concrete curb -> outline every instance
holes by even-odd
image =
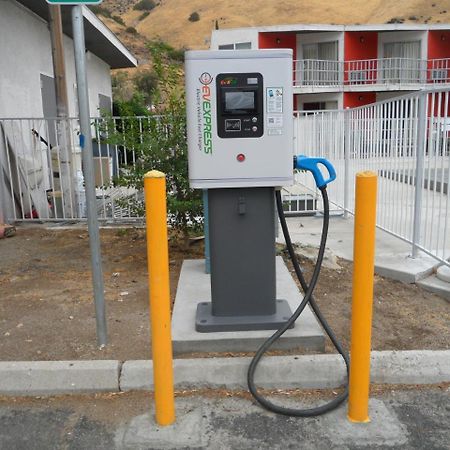
[[[95,361],[56,361],[0,362],[0,395],[30,396],[39,395],[48,395],[72,393],[109,392],[115,392],[119,390],[119,380],[121,365],[120,361],[110,360],[99,360]]]
[[[153,390],[152,362],[147,360],[127,361],[122,364],[118,361],[107,360],[87,361],[0,362],[0,395],[28,396],[140,390]],[[333,388],[343,385],[345,378],[345,369],[342,359],[337,355],[324,355],[275,356],[264,358],[256,373],[256,381],[259,386],[265,388]],[[371,378],[372,383],[389,384],[431,384],[450,382],[450,350],[418,351],[372,351]],[[175,385],[176,389],[207,388],[247,389],[246,378],[250,358],[214,358],[174,359]]]
[[[269,388],[334,388],[342,385],[345,380],[345,367],[341,357],[337,355],[301,355],[299,356],[277,356],[264,358],[258,367],[255,380],[260,387]],[[450,381],[450,350],[430,351],[392,351],[372,352],[371,361],[371,382],[383,384],[433,384]],[[176,388],[214,388],[247,389],[246,377],[250,358],[212,358],[210,359],[184,359],[174,360],[175,384]],[[149,390],[153,389],[152,361],[128,361],[123,364],[120,380],[120,389],[124,391],[144,389]]]

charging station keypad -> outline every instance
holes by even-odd
[[[224,138],[254,138],[261,137],[264,132],[263,101],[263,76],[259,73],[223,73],[217,75],[216,79],[217,99],[217,128],[219,137]]]

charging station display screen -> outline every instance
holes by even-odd
[[[230,91],[225,93],[225,112],[230,113],[237,112],[246,111],[250,112],[256,110],[255,101],[255,91]]]
[[[229,73],[217,74],[216,79],[217,117],[217,133],[220,138],[258,138],[264,135],[264,87],[263,76],[257,72],[251,72],[247,73]]]

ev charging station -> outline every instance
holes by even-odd
[[[262,406],[277,413],[302,417],[318,415],[332,410],[345,400],[348,394],[348,387],[327,404],[306,410],[281,407],[270,402],[259,394],[254,382],[254,375],[258,363],[267,349],[288,329],[294,326],[296,320],[308,304],[344,360],[348,374],[350,360],[321,313],[313,297],[313,291],[317,282],[325,250],[329,219],[329,207],[326,185],[337,177],[333,167],[326,159],[293,155],[293,136],[292,49],[259,50],[186,51],[185,60],[189,176],[191,188],[208,189],[208,204],[211,274],[211,301],[197,303],[195,330],[201,333],[274,329],[275,333],[261,345],[250,364],[247,379],[250,392]],[[294,180],[294,168],[311,172],[322,195],[324,210],[322,234],[317,261],[311,280],[307,284],[295,255],[283,211],[280,187],[292,185]],[[293,313],[285,300],[276,297],[275,242],[276,224],[275,203],[289,254],[298,279],[304,292],[304,298]],[[324,177],[319,165],[328,171],[328,179]]]
[[[190,185],[194,188],[208,189],[212,303],[200,302],[197,307],[196,330],[202,332],[272,329],[278,329],[292,314],[286,300],[276,298],[275,251],[275,187],[293,184],[293,105],[292,82],[292,49],[279,50],[233,51],[192,51],[186,53],[186,81],[187,125]]]

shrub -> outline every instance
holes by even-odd
[[[198,12],[194,12],[189,16],[188,20],[192,22],[195,22],[200,20],[200,16]]]
[[[187,248],[190,232],[198,230],[203,220],[201,190],[192,190],[189,186],[186,129],[186,116],[182,64],[172,58],[173,48],[162,41],[154,41],[147,45],[152,57],[154,73],[142,72],[134,81],[135,85],[146,90],[154,86],[152,96],[152,111],[147,113],[148,119],[140,123],[131,121],[125,122],[123,129],[121,122],[108,124],[108,142],[113,145],[123,146],[124,149],[133,149],[136,157],[135,163],[130,165],[115,181],[118,185],[132,187],[142,191],[144,174],[151,169],[156,169],[166,173],[168,221],[174,231],[183,237]],[[137,214],[142,214],[144,206],[142,201],[133,196],[127,205]],[[143,101],[134,94],[133,101]],[[113,131],[116,126],[117,134]]]
[[[404,19],[402,18],[396,17],[391,18],[389,21],[385,22],[388,24],[399,24],[404,23]]]
[[[130,34],[136,35],[138,33],[136,29],[135,28],[130,26],[131,27],[127,27],[125,31]]]
[[[122,18],[123,17],[121,17],[117,15],[113,15],[111,18],[116,22],[121,25],[124,26],[126,25]]]
[[[158,39],[149,41],[148,46],[149,48],[158,49],[158,51],[173,62],[183,62],[184,58],[185,48],[177,49],[174,48],[167,43]]]
[[[149,11],[156,7],[157,6],[155,2],[152,0],[141,0],[137,2],[133,7],[134,10],[143,11]]]
[[[95,14],[97,15],[101,15],[108,18],[111,18],[111,11],[105,7],[100,6],[96,5],[92,5],[94,6],[90,6],[91,11]]]
[[[138,20],[141,21],[147,17],[150,13],[149,11],[145,11],[144,13],[139,16]]]
[[[134,75],[133,79],[133,83],[136,89],[143,94],[145,100],[149,107],[150,103],[151,96],[157,87],[158,85],[158,80],[156,75],[153,71],[149,70],[141,70]]]

